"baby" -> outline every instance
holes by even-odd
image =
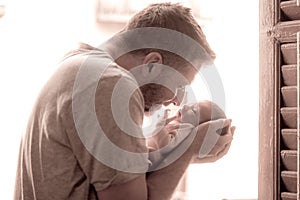
[[[158,165],[165,159],[167,155],[179,146],[181,142],[187,138],[194,129],[196,127],[202,123],[213,120],[216,120],[222,118],[226,118],[226,116],[222,109],[216,104],[210,101],[201,101],[191,105],[185,105],[177,112],[175,116],[168,118],[168,110],[165,111],[165,115],[163,120],[158,124],[158,129],[157,134],[148,139],[147,144],[150,152],[149,154],[149,158],[152,164],[152,168]],[[216,134],[223,135],[227,133],[229,128],[228,126],[216,131]]]
[[[197,126],[205,122],[222,118],[226,118],[226,116],[223,110],[216,104],[210,101],[205,100],[207,101],[201,101],[197,103],[190,105],[184,105],[177,113],[176,117],[174,121],[178,123],[189,123],[195,126]],[[226,128],[222,128],[224,129],[218,131],[217,133],[220,135],[227,133]]]

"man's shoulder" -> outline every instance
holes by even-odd
[[[87,50],[85,49],[81,50],[79,48],[75,53],[71,55],[66,57],[61,63],[61,68],[69,68],[69,70],[75,67],[79,71],[76,73],[85,73],[90,76],[94,76],[98,75],[99,80],[113,78],[119,78],[123,77],[128,79],[135,80],[130,72],[120,66],[116,64],[112,57],[106,52],[100,49],[95,48]]]

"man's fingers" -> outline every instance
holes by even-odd
[[[220,135],[224,135],[227,134],[229,130],[229,126],[225,126],[227,127],[221,128],[215,131]]]
[[[203,157],[199,156],[200,162],[214,162],[221,158],[228,153],[229,150],[233,139],[233,135],[235,131],[236,127],[231,125],[232,120],[230,119],[219,119],[217,120],[211,121],[203,123],[200,125],[198,130],[201,129],[205,131],[201,133],[207,134],[206,135],[206,137],[210,137],[210,139],[205,139],[203,144],[202,142],[199,153],[204,155],[207,154],[207,155]],[[217,131],[225,128],[223,127],[227,127],[226,132],[224,129],[224,134],[219,134],[221,133]],[[203,146],[203,151],[201,150]],[[207,148],[210,147],[211,149]]]
[[[217,144],[217,145],[222,146],[223,146],[229,143],[233,140],[233,138],[232,134],[225,134],[227,135],[220,136],[218,141]]]
[[[225,142],[227,143],[222,143],[222,144],[220,147],[217,143],[216,145],[208,155],[208,157],[210,157],[211,158],[213,162],[221,158],[228,153],[228,152],[230,148],[232,139],[231,141],[230,139]],[[220,136],[223,137],[225,136]]]
[[[229,150],[233,139],[233,135],[236,128],[237,127],[234,126],[230,127],[230,134],[225,134],[227,135],[220,136],[219,141],[217,143],[215,149],[210,153],[213,155],[217,158],[217,160],[221,158],[228,153]]]
[[[230,148],[231,144],[231,142],[227,144],[226,143],[225,148],[218,152],[216,156],[218,160],[219,159],[223,157],[223,156],[227,154]]]
[[[216,127],[216,133],[220,135],[226,135],[229,131],[230,126],[231,128],[231,124],[232,120],[230,119],[218,119],[220,120],[215,120],[215,121],[219,127],[220,128]]]

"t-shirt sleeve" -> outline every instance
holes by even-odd
[[[144,103],[141,91],[138,89],[136,81],[128,75],[123,75],[114,69],[106,71],[104,76],[98,81],[94,97],[85,96],[88,98],[94,98],[94,105],[84,105],[88,107],[94,107],[94,110],[88,109],[82,113],[77,113],[81,125],[76,127],[80,140],[77,144],[82,151],[77,150],[75,154],[84,172],[92,185],[95,187],[96,191],[100,191],[112,185],[125,183],[147,172],[149,164],[148,155],[148,151],[142,131],[142,127],[144,110]]]

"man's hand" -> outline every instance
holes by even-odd
[[[235,127],[230,127],[231,122],[231,120],[227,119],[220,119],[218,120],[205,122],[198,126],[197,133],[190,147],[185,151],[181,157],[169,165],[159,170],[148,173],[147,178],[148,191],[148,195],[149,199],[170,199],[178,184],[184,173],[193,159],[196,164],[199,163],[213,162],[221,158],[228,152],[234,131]],[[206,134],[216,134],[217,137],[219,137],[216,144],[209,153],[209,157],[205,157],[201,159],[194,159],[195,158],[199,156],[199,151],[202,144],[205,138]],[[216,131],[227,126],[229,126],[228,132],[222,136],[218,135]]]
[[[199,144],[202,143],[200,147],[194,144],[192,144],[196,146],[194,146],[195,154],[193,158],[192,163],[208,163],[217,161],[225,155],[226,155],[229,150],[233,137],[236,128],[235,126],[231,126],[231,120],[229,119],[217,119],[219,120],[210,121],[203,123],[198,126],[198,130],[197,134],[213,134],[208,136],[213,136],[210,138],[213,138],[211,144],[207,144],[203,143],[204,141],[197,141],[197,135],[194,142]],[[205,155],[201,155],[201,157],[199,157],[199,153],[201,150],[201,146],[203,145],[211,146],[213,148]],[[225,127],[229,127],[226,129],[228,133],[222,133],[222,136],[218,135],[218,131],[219,132]],[[203,140],[203,135],[201,138]],[[207,141],[210,142],[208,139]],[[212,143],[215,142],[215,144]]]

